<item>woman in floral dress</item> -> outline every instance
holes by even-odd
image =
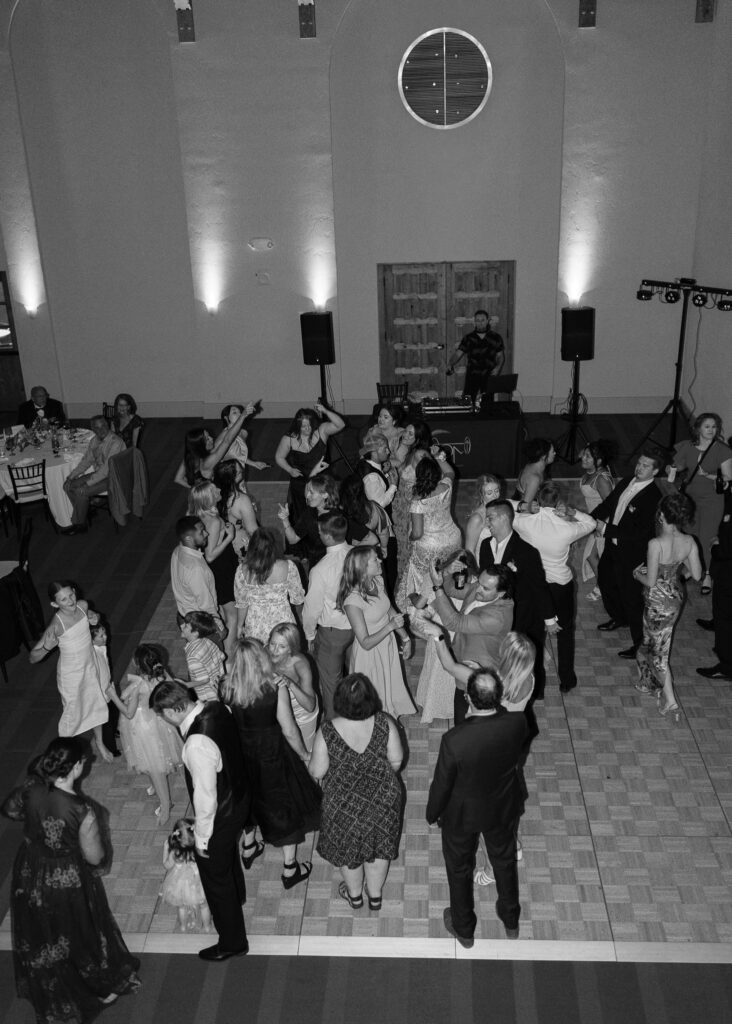
[[[275,533],[271,530],[262,526],[252,536],[246,556],[236,572],[234,583],[235,604],[238,610],[237,636],[253,637],[266,645],[272,630],[279,622],[296,622],[292,607],[302,605],[305,597],[297,566],[291,560],[277,558]]]

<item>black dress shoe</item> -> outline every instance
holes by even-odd
[[[519,938],[519,930],[518,926],[511,928],[504,925],[506,933],[506,938],[514,940]]]
[[[612,631],[616,630],[620,628],[624,628],[626,624],[617,621],[613,619],[609,619],[609,620],[605,622],[598,625],[597,629],[601,631]]]
[[[468,938],[460,935],[455,930],[452,919],[451,909],[449,907],[444,909],[443,914],[443,921],[446,929],[464,948],[469,949],[473,947],[474,943],[474,939],[472,936]]]
[[[714,620],[712,619],[709,620],[705,619],[697,618],[696,621],[699,626],[703,629],[707,631],[714,631]]]
[[[577,687],[577,681],[566,684],[560,684],[559,689],[561,693],[567,693]]]
[[[230,951],[222,950],[218,944],[205,948],[199,951],[198,956],[203,960],[211,962],[220,962],[228,959],[246,955],[249,951],[249,945],[247,941],[243,947],[238,950]]]
[[[732,675],[724,670],[720,664],[707,668],[701,667],[696,669],[697,674],[709,679],[717,679],[732,682]]]
[[[635,646],[631,646],[631,647],[622,651],[618,652],[618,656],[625,659],[632,660],[636,658],[637,649]]]

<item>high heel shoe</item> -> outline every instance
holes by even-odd
[[[283,864],[283,869],[288,870],[293,868],[295,869],[291,875],[281,874],[281,880],[285,890],[289,890],[302,881],[306,880],[310,875],[312,871],[312,863],[308,861],[300,863],[296,861],[288,864]]]
[[[663,717],[670,715],[676,723],[680,722],[680,718],[681,716],[679,707],[677,703],[662,705],[659,703],[658,708],[659,714]]]
[[[250,869],[255,859],[259,857],[263,853],[265,846],[264,842],[255,840],[254,842],[240,846],[240,855],[242,864],[246,870]],[[253,851],[248,854],[247,851]]]

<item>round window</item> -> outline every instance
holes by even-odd
[[[440,28],[424,33],[408,48],[401,61],[398,75],[399,93],[406,109],[419,122],[433,128],[448,129],[468,122],[480,112],[486,103],[492,84],[492,70],[490,61],[484,48],[474,37],[458,29]]]

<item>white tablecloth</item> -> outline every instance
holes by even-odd
[[[68,452],[61,452],[57,457],[52,454],[50,438],[38,448],[30,445],[9,460],[4,457],[0,459],[0,488],[12,498],[13,490],[8,465],[20,463],[26,465],[46,459],[46,487],[50,510],[57,524],[61,527],[71,526],[72,506],[63,488],[64,481],[79,463],[87,447],[88,438],[81,442],[77,441]]]

